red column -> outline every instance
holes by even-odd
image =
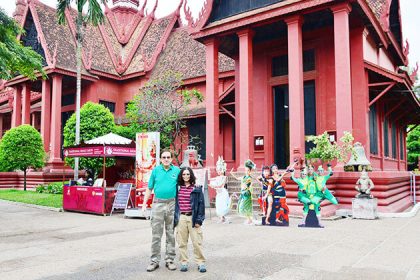
[[[234,57],[235,63],[235,167],[239,167],[241,163],[239,158],[240,152],[240,144],[241,144],[239,140],[240,132],[240,127],[239,123],[240,117],[240,96],[239,92],[240,88],[239,74],[240,72],[239,61],[239,57]]]
[[[2,138],[3,134],[3,118],[4,114],[0,114],[0,138]]]
[[[239,164],[242,165],[248,158],[253,159],[253,150],[251,146],[252,142],[251,138],[253,134],[252,120],[253,112],[252,108],[253,76],[253,46],[252,39],[254,32],[250,28],[237,33],[239,38],[239,92],[234,94],[238,94],[240,99],[239,108],[239,134],[236,135],[237,143],[239,142],[240,149],[239,152]]]
[[[41,120],[41,133],[44,143],[44,148],[46,152],[49,152],[50,148],[50,135],[51,113],[51,85],[49,80],[43,80],[42,83],[42,87]]]
[[[352,115],[352,121],[356,124],[353,129],[353,135],[355,139],[355,142],[359,142],[364,146],[367,159],[370,160],[369,121],[369,98],[368,77],[368,73],[364,65],[363,43],[365,34],[364,33],[364,28],[358,28],[351,31],[351,41],[351,83]]]
[[[290,162],[297,158],[303,157],[305,153],[305,142],[304,119],[304,98],[303,75],[303,68],[302,33],[302,25],[303,21],[301,16],[294,16],[286,20],[288,28],[288,68],[289,90],[289,117],[290,123],[289,127],[290,149]]]
[[[16,86],[18,87],[15,87],[15,91],[13,103],[13,108],[11,126],[12,128],[16,127],[20,125],[21,125],[21,110],[22,94],[22,90],[20,86]]]
[[[25,84],[22,85],[22,124],[30,124],[30,85],[25,83]]]
[[[215,39],[211,39],[205,42],[206,52],[206,94],[205,98],[206,112],[206,163],[207,167],[215,167],[217,158],[220,154],[218,149],[219,145],[218,141],[219,131],[219,92],[218,63],[218,41]]]
[[[336,124],[337,140],[342,137],[345,131],[352,132],[353,125],[352,124],[352,108],[351,85],[351,75],[350,52],[350,42],[349,19],[349,14],[352,8],[346,3],[333,7],[332,9],[334,16],[334,41],[335,63],[335,75],[336,97]]]
[[[61,163],[60,151],[61,147],[61,108],[62,86],[62,76],[58,75],[54,75],[52,79],[52,99],[51,106],[51,130],[50,143],[51,147],[50,154],[50,163]]]

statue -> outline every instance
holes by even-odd
[[[367,172],[364,167],[362,171],[360,177],[356,183],[355,189],[359,192],[356,196],[356,198],[367,198],[372,199],[373,197],[371,193],[371,191],[374,187],[374,185],[372,181],[369,177]]]
[[[216,210],[217,216],[220,218],[219,223],[230,223],[226,217],[230,209],[231,201],[227,188],[227,178],[226,174],[227,164],[220,155],[216,164],[217,177],[211,178],[209,173],[209,187],[216,189]]]
[[[294,175],[294,169],[291,170],[292,174],[292,179],[298,186],[298,200],[304,205],[303,212],[303,217],[302,221],[299,225],[299,227],[323,227],[323,225],[319,222],[321,217],[321,209],[320,204],[325,198],[335,205],[339,203],[326,186],[326,183],[332,174],[332,170],[329,165],[329,171],[328,175],[323,176],[324,170],[319,168],[319,173],[314,172],[314,167],[310,165],[301,172],[301,177],[297,179]]]
[[[199,160],[200,160],[200,158],[198,154],[198,152],[194,145],[188,145],[186,150],[184,150],[182,163],[180,167],[202,168],[202,166]]]

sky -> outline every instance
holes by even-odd
[[[414,67],[417,61],[420,65],[420,18],[419,14],[420,8],[420,0],[400,0],[403,33],[404,43],[407,38],[410,46],[409,61],[410,66]],[[167,15],[173,11],[180,2],[177,0],[159,0],[157,9],[155,14],[157,18]],[[15,0],[0,0],[0,7],[2,8],[11,16],[15,8]],[[188,0],[188,3],[191,8],[191,10],[194,15],[198,14],[204,0]],[[54,7],[56,6],[56,0],[41,0],[41,2]],[[155,0],[148,0],[146,8],[150,10],[155,5]],[[141,4],[144,0],[140,0]]]

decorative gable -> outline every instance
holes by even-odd
[[[31,47],[35,52],[42,56],[43,60],[43,66],[46,66],[47,64],[44,50],[39,39],[38,31],[37,31],[32,14],[29,10],[23,27],[25,31],[25,32],[21,37],[20,39],[23,45],[27,47]]]

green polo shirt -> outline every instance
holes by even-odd
[[[148,189],[154,189],[154,193],[156,198],[161,199],[168,199],[175,198],[176,194],[176,189],[178,176],[180,172],[179,168],[171,164],[168,170],[165,170],[162,164],[154,168],[150,177],[148,184]]]

